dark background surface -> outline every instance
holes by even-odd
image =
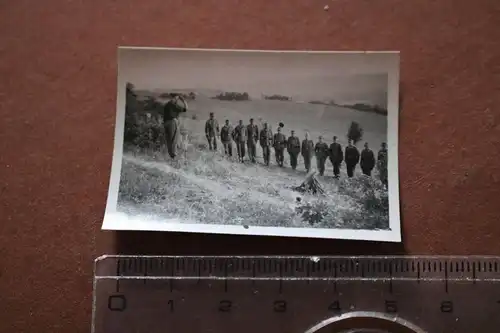
[[[210,254],[500,254],[500,3],[496,0],[393,0],[375,1],[359,0],[217,1],[108,0],[0,1],[0,332],[90,332],[93,258],[104,253]],[[386,244],[355,241],[289,239],[166,233],[100,232],[107,193],[113,146],[118,46],[134,46],[322,50],[401,50],[402,107],[400,117],[400,172],[403,244]]]

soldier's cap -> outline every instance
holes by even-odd
[[[188,105],[185,99],[184,99],[180,96],[174,96],[168,103],[173,106],[182,111],[185,112],[188,110]]]

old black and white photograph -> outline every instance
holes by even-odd
[[[118,52],[118,73],[115,142],[109,191],[103,230],[139,230],[366,240],[401,242],[398,177],[399,52],[267,51],[119,47]]]

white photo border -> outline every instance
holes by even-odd
[[[283,50],[219,49],[188,48],[146,47],[132,47],[118,46],[117,104],[113,156],[108,194],[102,230],[153,231],[162,231],[196,233],[291,237],[308,238],[335,239],[393,242],[402,242],[400,209],[398,143],[399,133],[399,111],[400,61],[400,51],[315,51]],[[120,67],[120,54],[130,50],[141,50],[208,52],[281,53],[281,54],[298,53],[325,54],[387,54],[389,59],[382,70],[388,73],[387,133],[388,163],[389,230],[342,229],[270,227],[234,225],[186,223],[176,219],[170,219],[158,221],[149,221],[137,216],[133,217],[117,211],[118,196],[122,164],[126,95],[126,80]]]

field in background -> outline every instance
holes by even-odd
[[[389,225],[387,192],[379,182],[376,172],[373,178],[362,176],[359,169],[354,179],[346,179],[344,164],[340,180],[334,180],[332,166],[328,161],[326,176],[317,178],[327,193],[325,197],[305,195],[292,191],[290,187],[300,185],[305,177],[302,157],[296,172],[289,168],[267,167],[262,165],[262,150],[258,148],[258,165],[247,163],[241,164],[223,157],[220,141],[218,153],[210,152],[205,148],[207,144],[204,133],[204,125],[210,111],[214,112],[221,126],[226,118],[234,125],[241,119],[247,124],[249,118],[254,118],[260,128],[263,121],[269,122],[274,132],[279,121],[285,123],[284,133],[288,136],[292,128],[302,140],[306,131],[310,133],[312,139],[316,142],[319,135],[323,135],[329,144],[334,134],[345,147],[347,130],[351,121],[357,121],[364,129],[364,138],[359,146],[367,140],[375,152],[386,137],[386,116],[337,107],[294,102],[261,100],[255,101],[223,101],[206,98],[199,98],[189,103],[189,111],[181,120],[182,127],[189,133],[187,151],[175,162],[160,154],[136,153],[129,149],[124,152],[119,193],[118,210],[135,215],[146,215],[153,220],[164,220],[176,218],[191,222],[213,224],[229,224],[262,226],[369,229],[387,229]],[[285,164],[289,165],[288,156],[285,152]],[[302,202],[298,204],[296,198],[301,196]],[[274,165],[274,152],[270,163]],[[317,163],[313,157],[313,166]]]
[[[348,143],[346,136],[351,120],[359,123],[364,131],[363,140],[357,145],[360,150],[364,142],[368,142],[370,146],[375,152],[380,148],[380,144],[387,141],[387,116],[340,107],[283,101],[275,101],[263,100],[236,102],[216,100],[205,98],[189,102],[190,111],[181,121],[183,126],[195,137],[194,141],[206,142],[204,135],[204,126],[210,112],[214,112],[221,127],[226,119],[229,119],[234,128],[239,120],[243,120],[244,125],[248,124],[250,118],[254,118],[255,122],[262,128],[262,122],[267,121],[275,134],[278,122],[283,122],[285,126],[283,132],[288,138],[291,129],[295,130],[296,135],[302,140],[306,131],[310,133],[310,137],[316,144],[318,136],[322,135],[324,141],[330,144],[334,135],[338,136],[338,142],[344,146]],[[328,163],[329,170],[333,173],[333,167]],[[285,152],[285,162],[288,163],[288,156]],[[262,155],[260,147],[257,154]],[[192,116],[196,116],[196,120],[192,120]]]

